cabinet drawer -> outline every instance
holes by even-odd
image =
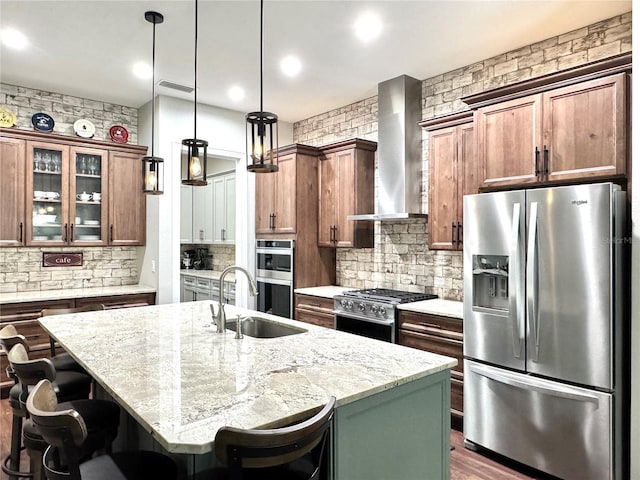
[[[454,371],[463,372],[463,346],[462,341],[406,330],[401,329],[399,332],[399,343],[402,345],[450,357],[456,358],[459,362],[453,369]]]
[[[323,313],[317,311],[298,308],[296,308],[295,313],[295,318],[296,320],[327,328],[334,329],[334,316]]]
[[[208,279],[197,278],[196,280],[196,284],[198,288],[210,289],[211,287],[211,281]]]
[[[461,341],[463,336],[463,323],[462,319],[400,310],[398,316],[398,325],[400,329],[411,330],[416,332],[429,334],[438,336],[442,336]]]
[[[91,304],[101,304],[105,306],[105,309],[121,308],[154,305],[155,303],[155,293],[144,293],[140,294],[133,294],[102,297],[97,297],[77,298],[74,306],[79,307]]]
[[[196,286],[196,279],[195,277],[183,276],[183,284],[185,285],[192,286]]]
[[[333,312],[334,302],[332,298],[317,297],[312,295],[296,294],[295,296],[296,308],[301,308],[309,310],[318,311],[324,313],[329,314],[333,317]]]
[[[74,299],[69,300],[47,301],[30,302],[0,305],[0,325],[26,320],[38,318],[41,316],[41,311],[46,308],[72,308],[74,305]]]

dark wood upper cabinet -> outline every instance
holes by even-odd
[[[369,214],[374,211],[375,152],[377,148],[377,143],[360,139],[355,139],[336,143],[322,147],[318,179],[319,187],[319,214],[318,245],[325,247],[352,247],[361,248],[373,246],[373,221],[354,221],[347,219],[349,215]]]
[[[22,246],[25,242],[25,232],[26,224],[25,211],[25,169],[26,161],[24,140],[8,138],[3,135],[0,138],[0,170],[2,174],[0,178],[0,209],[2,213],[0,217],[0,246]]]
[[[477,166],[475,158],[475,149],[473,117],[471,112],[466,112],[419,123],[429,132],[428,142],[429,148],[428,158],[429,168],[429,203],[428,226],[429,248],[433,250],[461,250],[463,243],[463,195],[477,193],[478,189]]]

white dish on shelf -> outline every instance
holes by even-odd
[[[88,241],[95,241],[100,240],[100,236],[98,235],[80,235],[76,238],[79,240]]]
[[[54,224],[56,219],[56,215],[54,214],[38,214],[33,216],[33,225],[37,225]]]
[[[84,223],[84,225],[88,225],[95,226],[99,225],[99,221],[97,220],[85,220]]]
[[[33,239],[35,241],[44,241],[48,240],[48,237],[46,236],[34,236]]]

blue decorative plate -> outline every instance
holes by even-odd
[[[55,123],[52,117],[45,113],[40,112],[32,115],[32,124],[34,128],[39,131],[46,132],[52,132]]]

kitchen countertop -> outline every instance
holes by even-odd
[[[295,289],[293,293],[296,293],[320,297],[329,298],[333,298],[333,296],[341,294],[346,291],[357,290],[354,288],[338,286],[330,285],[328,286],[308,287]]]
[[[147,293],[155,293],[157,288],[138,284],[131,285],[100,287],[95,287],[72,289],[45,290],[5,293],[0,293],[0,304],[16,303],[65,299],[110,296]]]
[[[238,341],[231,330],[219,335],[211,324],[210,301],[202,301],[45,317],[39,320],[45,330],[53,336],[139,424],[170,452],[195,454],[211,452],[216,431],[225,424],[245,429],[278,426],[302,419],[333,395],[337,397],[337,406],[348,404],[380,392],[455,367],[456,359],[401,346],[227,305],[225,309],[229,320],[236,315],[256,314],[273,321],[305,329],[304,333],[272,339],[258,339],[247,336]]]
[[[416,302],[412,302],[398,305],[397,309],[421,313],[445,316],[461,319],[463,319],[463,302],[441,299],[435,299]]]

